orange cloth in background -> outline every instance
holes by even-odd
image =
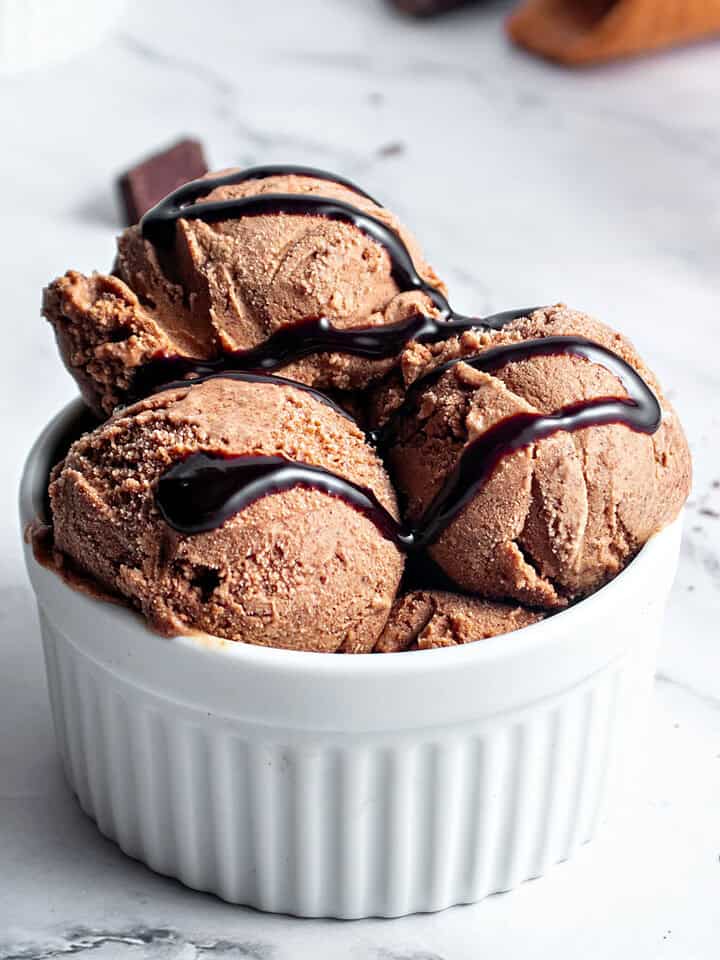
[[[720,32],[720,0],[525,0],[507,20],[507,32],[514,42],[539,55],[567,65],[586,65],[684,43]]]

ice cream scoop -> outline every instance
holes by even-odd
[[[626,339],[587,315],[560,306],[534,311],[530,316],[511,321],[501,331],[477,331],[431,346],[410,344],[402,360],[403,381],[381,394],[375,412],[386,424],[383,434],[392,475],[404,500],[406,522],[422,531],[432,557],[460,588],[487,597],[517,600],[537,607],[556,608],[593,591],[617,573],[652,535],[675,518],[690,489],[690,458],[682,427],[654,378]]]
[[[120,412],[76,442],[53,473],[50,494],[56,560],[86,574],[103,588],[137,606],[153,627],[167,634],[201,631],[228,639],[288,648],[329,652],[370,652],[384,626],[402,574],[403,555],[380,528],[375,512],[397,517],[396,499],[380,460],[351,418],[315,392],[277,379],[239,376],[215,378],[166,390]],[[218,521],[186,532],[176,519],[183,480],[173,486],[173,472],[190,463],[196,468],[203,458],[200,493],[191,490],[190,509],[201,511],[203,502],[222,478],[212,472],[213,463],[299,462],[324,477],[337,477],[349,490],[364,493],[370,505],[366,511],[339,487],[327,489],[303,482],[264,488]]]
[[[375,647],[375,652],[385,653],[459,645],[480,640],[519,629],[541,620],[544,614],[519,606],[489,601],[440,590],[416,590],[405,594],[394,603],[389,619]]]
[[[63,359],[90,405],[105,414],[132,395],[137,369],[163,358],[214,359],[227,352],[253,350],[275,335],[322,318],[335,329],[370,328],[399,323],[418,313],[435,314],[447,306],[442,283],[423,259],[414,240],[391,213],[350,182],[321,171],[295,167],[265,167],[246,171],[228,170],[181,187],[120,237],[113,275],[69,273],[50,284],[45,293],[43,312],[54,328]],[[325,350],[285,365],[284,375],[326,388],[359,389],[386,373],[396,361],[392,355],[374,359]]]

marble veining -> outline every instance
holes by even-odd
[[[113,955],[118,957],[138,955],[138,947],[144,957],[155,957],[171,960],[199,960],[218,957],[227,960],[272,960],[274,950],[266,944],[222,939],[197,940],[189,939],[176,930],[160,928],[130,927],[119,929],[101,929],[79,927],[69,929],[50,938],[44,943],[36,942],[0,943],[0,960],[51,960],[68,956],[84,956],[109,947]]]
[[[668,684],[696,698],[712,709],[720,710],[720,697],[713,696],[702,692],[696,689],[690,685],[672,677],[660,670],[656,672],[655,680],[657,684]]]
[[[720,99],[717,95],[717,45],[707,45],[571,74],[523,55],[504,44],[500,24],[511,0],[478,4],[432,23],[407,22],[379,0],[271,0],[251,5],[215,0],[196,5],[135,1],[118,30],[99,47],[64,65],[4,79],[1,87],[3,202],[2,321],[8,334],[0,413],[5,428],[0,503],[0,960],[43,960],[66,956],[190,960],[215,956],[261,960],[477,960],[482,957],[510,960],[713,960],[717,955],[717,894],[720,876],[717,812],[720,801],[720,331],[718,324],[720,225]],[[511,893],[437,915],[344,923],[268,916],[190,891],[123,856],[82,814],[64,782],[53,738],[34,608],[22,565],[14,506],[20,465],[39,426],[75,393],[38,311],[42,285],[71,266],[86,271],[109,267],[120,222],[112,191],[113,175],[148,151],[187,133],[205,141],[213,166],[293,161],[338,170],[384,200],[421,239],[429,260],[449,283],[454,306],[484,315],[522,303],[564,300],[626,331],[656,370],[687,429],[695,460],[695,485],[686,513],[682,559],[667,615],[656,685],[646,774],[635,779],[627,804],[576,860]]]
[[[131,53],[145,60],[149,63],[161,69],[176,70],[206,86],[211,94],[223,98],[233,94],[236,88],[229,80],[214,70],[207,64],[197,62],[189,58],[164,52],[152,46],[145,40],[126,34],[118,34],[117,42]]]
[[[216,957],[225,960],[273,960],[275,953],[273,946],[257,942],[243,942],[227,939],[195,939],[187,937],[177,930],[165,928],[130,927],[119,929],[102,929],[78,927],[70,929],[49,938],[45,941],[4,943],[0,940],[0,960],[51,960],[71,956],[82,957],[103,952],[119,959],[140,955],[151,960],[211,960]],[[438,952],[401,947],[390,949],[380,947],[368,954],[369,960],[447,960]]]
[[[389,950],[381,947],[376,953],[377,960],[446,960],[440,954],[433,952],[396,949]]]
[[[352,150],[339,148],[337,144],[308,136],[288,135],[277,131],[265,130],[243,121],[236,108],[237,87],[218,72],[206,65],[187,58],[169,55],[132,36],[120,36],[120,42],[132,53],[160,69],[178,71],[193,81],[198,81],[206,88],[211,100],[209,107],[226,126],[226,131],[246,148],[248,144],[259,150],[274,149],[301,150],[309,155],[318,154],[333,157],[339,168],[346,168],[350,163],[357,167],[358,157]]]

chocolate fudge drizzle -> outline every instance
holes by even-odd
[[[206,222],[214,222],[265,213],[285,212],[302,214],[312,212],[299,207],[295,210],[274,207],[277,202],[287,202],[293,198],[320,201],[332,207],[334,202],[314,194],[292,194],[272,193],[200,203],[195,202],[219,187],[236,185],[251,180],[266,179],[271,177],[292,175],[322,180],[338,184],[367,199],[378,207],[382,205],[352,181],[323,170],[305,166],[280,164],[259,166],[190,181],[170,193],[143,216],[140,225],[143,236],[155,245],[164,246],[172,241],[175,223],[179,219],[200,219]],[[262,204],[255,208],[245,202],[253,199],[270,199],[265,210]],[[355,211],[358,215],[363,212],[347,204],[339,204],[342,210]],[[316,215],[330,215],[319,211]]]
[[[318,216],[351,224],[385,249],[390,259],[392,276],[402,292],[418,290],[430,299],[445,323],[441,328],[446,333],[434,332],[434,337],[477,326],[487,325],[488,321],[463,316],[453,311],[444,295],[419,275],[406,245],[397,232],[379,219],[347,202],[311,194],[269,193],[215,201],[195,202],[218,187],[279,175],[295,174],[338,183],[369,200],[377,206],[382,206],[356,184],[328,172],[307,167],[288,165],[275,165],[255,168],[191,182],[177,189],[144,215],[139,223],[143,236],[157,247],[166,247],[172,244],[175,223],[180,219],[191,220],[198,219],[209,223],[251,216],[280,214]],[[336,337],[353,332],[337,330]],[[494,315],[493,321],[500,323],[500,315]],[[353,345],[349,336],[345,343]],[[389,347],[385,356],[392,356]],[[336,348],[351,352],[336,344]]]
[[[327,318],[308,318],[277,331],[255,348],[227,352],[215,359],[198,361],[187,357],[159,355],[137,369],[131,396],[141,396],[167,380],[231,369],[275,370],[313,354],[334,351],[374,360],[394,357],[409,341],[432,342],[474,328],[497,329],[536,308],[507,311],[483,318],[468,317],[454,312],[443,294],[419,275],[407,247],[397,232],[380,220],[348,203],[312,194],[271,193],[217,201],[195,202],[215,188],[272,176],[294,174],[340,183],[379,206],[375,200],[353,183],[328,172],[300,166],[273,165],[193,181],[170,194],[142,218],[140,225],[144,237],[161,249],[172,244],[175,222],[180,219],[214,222],[244,217],[280,213],[319,216],[351,224],[385,249],[390,259],[392,275],[401,292],[418,290],[428,297],[438,312],[437,318],[418,313],[398,323],[381,326],[341,329],[333,326]]]
[[[578,336],[550,336],[542,338],[516,342],[488,349],[479,354],[458,357],[439,365],[411,384],[407,390],[402,404],[391,415],[385,425],[370,433],[369,440],[380,446],[387,444],[393,437],[400,422],[413,411],[421,394],[440,380],[443,375],[459,364],[464,364],[482,372],[493,372],[511,362],[519,362],[541,356],[575,356],[602,366],[619,379],[629,396],[625,398],[605,398],[580,402],[580,406],[598,403],[614,403],[617,417],[602,422],[619,422],[639,432],[654,433],[660,425],[661,409],[655,395],[635,369],[615,353],[586,338]],[[598,425],[583,422],[580,426]]]
[[[499,329],[512,320],[529,315],[536,307],[501,312],[488,317],[464,320],[442,321],[423,314],[416,314],[398,323],[379,326],[338,329],[326,318],[303,321],[280,329],[256,347],[245,350],[228,351],[214,359],[200,360],[179,356],[159,356],[137,368],[130,395],[139,398],[174,380],[234,370],[251,370],[274,371],[313,354],[336,351],[373,360],[385,359],[397,355],[409,341],[434,342],[471,328]]]
[[[217,452],[198,452],[173,465],[159,480],[156,493],[156,502],[165,521],[174,529],[188,536],[215,529],[232,516],[264,496],[300,487],[318,490],[341,499],[369,517],[383,535],[397,543],[405,541],[398,523],[380,503],[370,489],[353,483],[320,467],[274,455],[228,455]]]
[[[660,425],[661,411],[657,398],[637,372],[617,355],[595,343],[580,337],[548,337],[490,349],[479,355],[461,358],[447,362],[411,386],[408,398],[375,439],[383,442],[418,398],[419,393],[460,362],[483,371],[496,370],[506,364],[534,357],[569,355],[600,364],[617,376],[629,395],[625,397],[602,397],[570,404],[551,414],[519,413],[503,419],[466,447],[437,495],[417,523],[411,527],[399,524],[367,488],[357,486],[325,469],[275,456],[237,456],[220,453],[195,453],[171,467],[160,480],[155,499],[165,521],[180,533],[192,534],[213,529],[260,497],[298,486],[319,490],[341,498],[371,519],[382,534],[404,550],[419,550],[432,543],[472,499],[504,456],[560,431],[573,432],[587,427],[613,423],[623,424],[636,431],[651,435]],[[258,381],[279,382],[279,378],[242,374],[214,374]]]
[[[492,348],[476,356],[455,359],[442,365],[412,385],[406,400],[374,438],[382,445],[393,434],[400,419],[415,405],[420,394],[460,362],[487,373],[508,364],[540,356],[573,356],[601,365],[619,379],[627,393],[627,397],[599,397],[566,405],[552,414],[518,413],[501,420],[464,448],[454,468],[412,532],[411,543],[415,549],[431,544],[463,509],[486,482],[502,458],[560,431],[574,432],[587,427],[616,423],[650,436],[659,428],[662,417],[661,407],[654,393],[639,374],[622,358],[598,344],[581,337],[552,336]]]
[[[380,203],[353,182],[330,172],[307,166],[283,164],[257,166],[214,176],[196,179],[184,184],[169,194],[147,212],[141,220],[142,233],[147,236],[146,229],[147,223],[151,232],[154,230],[161,235],[167,232],[172,233],[172,226],[179,217],[185,217],[184,207],[219,187],[235,185],[251,180],[290,175],[305,177],[336,183],[369,200],[380,208]],[[221,219],[228,219],[232,217],[231,213]]]
[[[381,533],[405,550],[418,550],[432,543],[472,499],[504,456],[560,431],[573,432],[590,426],[617,423],[650,435],[659,428],[662,412],[656,396],[637,372],[619,356],[586,338],[557,336],[505,345],[440,365],[410,387],[403,403],[384,427],[368,436],[380,447],[388,443],[404,416],[412,411],[420,394],[459,362],[485,372],[537,356],[571,355],[603,366],[618,378],[628,395],[624,397],[602,397],[570,404],[551,414],[519,413],[502,420],[465,447],[441,489],[413,527],[400,525],[370,491],[322,468],[276,456],[234,455],[217,452],[197,452],[172,466],[157,483],[156,504],[166,522],[183,535],[210,531],[261,497],[300,486],[338,497],[370,518]],[[438,313],[437,318],[419,314],[386,326],[338,329],[326,318],[310,318],[279,330],[253,349],[229,352],[211,360],[159,355],[137,370],[132,392],[137,398],[160,388],[187,386],[219,376],[295,387],[310,392],[345,416],[350,416],[318,390],[268,373],[315,353],[335,351],[371,359],[395,357],[409,341],[434,342],[473,328],[497,329],[537,308],[507,311],[480,319],[454,313],[443,293],[421,278],[401,237],[382,221],[348,203],[312,194],[269,193],[225,200],[196,202],[217,187],[291,173],[339,183],[376,204],[373,198],[351,182],[327,172],[306,167],[277,164],[190,182],[169,195],[141,219],[142,236],[159,248],[171,246],[178,219],[216,222],[240,217],[273,214],[320,216],[351,224],[386,250],[395,282],[401,291],[418,290],[429,298]]]
[[[140,225],[144,237],[158,247],[168,246],[172,242],[175,221],[179,219],[214,222],[243,217],[282,214],[316,216],[351,224],[385,249],[390,258],[392,275],[401,291],[417,290],[428,296],[443,317],[452,313],[448,302],[441,292],[421,278],[417,272],[407,247],[397,233],[380,220],[348,203],[312,194],[266,193],[246,197],[197,203],[184,206],[171,202],[172,194],[142,217]],[[211,184],[213,181],[195,181],[194,183]]]

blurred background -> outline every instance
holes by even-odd
[[[481,1],[427,20],[409,16],[383,0],[274,0],[87,4],[64,0],[42,50],[28,37],[4,44],[5,72],[0,75],[0,170],[3,185],[1,257],[4,459],[1,484],[0,801],[0,957],[42,957],[92,949],[104,956],[210,956],[212,942],[228,942],[226,955],[271,960],[289,957],[370,957],[379,960],[458,960],[490,950],[493,957],[583,956],[710,958],[717,955],[715,906],[720,889],[720,846],[716,815],[720,791],[720,460],[718,445],[720,378],[720,191],[720,44],[710,41],[605,65],[567,69],[510,44],[503,24],[514,3]],[[336,170],[385,202],[420,239],[429,262],[447,279],[453,304],[459,311],[483,314],[528,304],[564,301],[627,333],[664,383],[684,422],[695,457],[695,489],[687,513],[683,560],[671,603],[657,686],[652,782],[640,833],[613,832],[606,847],[511,895],[433,917],[346,925],[264,917],[185,890],[126,860],[97,834],[68,795],[55,756],[34,614],[24,574],[14,508],[21,462],[40,426],[76,392],[58,360],[49,326],[38,316],[42,287],[68,268],[108,270],[122,221],[115,180],[134,163],[186,135],[202,140],[210,168],[286,161]],[[0,34],[11,31],[2,19],[14,4],[0,0]],[[166,930],[145,940],[138,930]]]

